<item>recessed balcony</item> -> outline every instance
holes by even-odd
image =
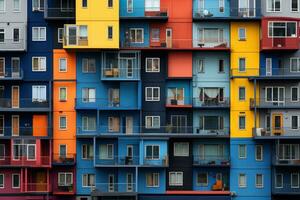
[[[5,70],[1,71],[0,72],[0,81],[18,80],[22,80],[23,78],[23,74],[24,76],[23,70],[18,68],[5,68]]]
[[[193,164],[194,166],[205,167],[229,167],[230,165],[230,157],[228,156],[208,156],[194,155],[193,160]]]
[[[15,166],[30,167],[50,167],[51,165],[51,156],[41,156],[37,157],[36,155],[29,155],[25,156],[12,156],[14,157],[8,156],[2,156],[2,158],[0,160],[0,166],[3,167],[11,167]]]
[[[44,5],[44,18],[48,20],[71,20],[75,19],[75,0],[60,0],[62,1],[55,0],[53,1],[45,0]]]
[[[97,154],[97,158],[95,162],[96,167],[100,167],[115,166],[129,166],[127,167],[134,166],[138,166],[139,164],[139,157],[137,156],[113,156],[110,158],[105,158],[98,155]]]
[[[204,109],[216,109],[218,108],[229,109],[230,105],[229,97],[206,97],[202,98],[200,97],[198,98],[193,98],[193,107]]]
[[[296,109],[300,108],[300,104],[299,102],[300,98],[286,98],[282,97],[274,98],[273,96],[273,99],[266,97],[268,98],[255,98],[257,99],[251,98],[250,101],[250,108],[253,109],[257,108],[260,109]]]
[[[253,135],[255,139],[277,139],[281,138],[290,139],[295,139],[300,138],[300,136],[298,128],[286,127],[281,127],[279,124],[278,127],[273,127],[267,128],[261,127],[257,128],[253,128]]]
[[[39,111],[44,112],[49,111],[50,107],[49,101],[42,99],[38,100],[40,99],[25,98],[21,98],[15,97],[17,98],[0,98],[0,111],[28,111],[32,112],[35,111]]]

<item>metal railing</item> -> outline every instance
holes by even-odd
[[[75,188],[74,188],[73,184],[69,185],[57,185],[57,187],[55,188],[53,188],[53,193],[61,193],[59,192],[64,193],[71,193],[75,192]]]
[[[133,104],[132,104],[129,102],[125,102],[120,99],[120,97],[118,98],[109,99],[101,98],[76,98],[76,107],[79,108],[93,108],[112,109],[137,109],[138,107],[137,103]]]
[[[63,155],[57,154],[53,154],[53,161],[51,161],[55,164],[75,164],[76,160],[76,154],[71,154]]]
[[[269,99],[265,97],[266,98],[255,98],[257,99],[251,98],[250,101],[250,107],[253,108],[257,107],[258,108],[284,108],[288,107],[293,108],[300,108],[300,98],[293,99],[291,98],[287,98]]]
[[[230,98],[228,97],[222,97],[218,98],[203,98],[205,99],[197,98],[193,98],[193,106],[196,107],[207,107],[205,108],[214,107],[212,108],[216,107],[220,108],[225,107],[229,107],[230,105]]]
[[[121,165],[126,166],[135,165],[139,165],[139,157],[137,156],[114,156],[110,158],[103,158],[99,155],[96,155],[96,165]]]
[[[280,136],[289,137],[300,137],[299,128],[299,127],[296,129],[292,129],[292,127],[276,127],[264,128],[260,127],[258,128],[253,128],[253,136],[256,137],[276,137]]]
[[[75,8],[61,8],[45,7],[44,12],[44,18],[47,19],[75,19]]]
[[[11,108],[15,109],[20,108],[49,108],[49,104],[48,100],[37,99],[27,98],[14,99],[10,98],[0,98],[0,110],[6,108]]]
[[[231,69],[231,74],[230,74],[233,78],[234,76],[247,77],[261,77],[265,78],[274,77],[300,77],[300,72],[293,72],[292,73],[291,68],[275,68],[271,67],[273,68],[269,71],[266,70],[266,68],[246,68],[245,71],[241,71],[237,68],[233,69]]]
[[[229,166],[230,164],[230,157],[228,156],[205,156],[207,155],[202,156],[198,155],[194,155],[193,158],[193,163],[194,165],[205,166]]]
[[[110,80],[127,79],[125,80],[139,79],[140,77],[140,68],[135,68],[137,67],[130,68],[118,67],[116,68],[102,68],[102,79],[106,80]]]
[[[34,136],[34,133],[36,133],[40,136],[43,135],[48,136],[50,132],[51,134],[52,128],[48,127],[25,127],[21,126],[17,127],[6,127],[6,126],[0,128],[0,137],[3,136],[13,136],[17,137],[30,136]]]
[[[161,157],[163,158],[150,158],[144,157],[143,162],[143,164],[141,165],[146,166],[151,166],[155,167],[156,166],[167,167],[169,164],[169,159],[167,155],[163,156]]]
[[[97,183],[91,188],[92,192],[99,192],[103,193],[112,192],[110,193],[116,192],[129,193],[136,192],[136,185],[133,181],[132,183]]]
[[[25,184],[26,192],[50,192],[49,188],[48,184],[49,185],[48,183],[27,183]]]
[[[219,8],[214,7],[196,8],[193,9],[193,17],[197,19],[198,18],[212,18],[225,17],[230,19],[230,17],[239,18],[253,18],[257,17],[257,13],[260,13],[260,9],[258,8],[251,8],[247,7],[243,8],[231,8],[224,6],[226,7],[217,7]]]
[[[0,80],[19,80],[23,78],[23,70],[21,69],[17,70],[13,70],[13,68],[5,68],[5,72],[0,72]]]
[[[4,156],[0,157],[0,166],[4,167],[15,166],[27,166],[31,167],[40,166],[50,166],[51,164],[51,156],[41,156],[37,157],[36,155],[34,156],[13,156],[15,157],[8,156]]]
[[[299,184],[293,185],[290,183],[286,183],[280,184],[276,186],[276,184],[277,183],[273,182],[272,193],[275,194],[300,194],[300,186]],[[273,180],[275,181],[275,177]],[[286,181],[286,179],[283,180]]]
[[[193,104],[188,100],[187,100],[184,98],[183,98],[180,100],[177,99],[173,97],[167,97],[166,100],[166,105],[171,106],[187,106]]]

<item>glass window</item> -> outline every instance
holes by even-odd
[[[160,116],[146,116],[145,119],[145,128],[148,129],[156,129],[160,128]]]
[[[239,58],[239,72],[245,72],[246,70],[246,59],[244,58]]]
[[[99,158],[102,159],[113,159],[114,155],[114,145],[112,144],[101,144],[99,148]]]
[[[62,172],[58,173],[58,186],[73,186],[73,173],[67,172]]]
[[[0,144],[0,160],[5,160],[5,144]]]
[[[5,186],[5,181],[4,183],[5,179],[5,178],[4,174],[0,174],[0,188],[4,188]]]
[[[64,32],[64,28],[58,28],[58,43],[63,43]]]
[[[113,8],[113,0],[108,0],[108,6],[109,8]]]
[[[300,58],[290,58],[290,72],[300,72]]]
[[[67,129],[67,117],[65,116],[60,116],[59,119],[59,129],[63,130]]]
[[[83,116],[82,119],[82,127],[83,131],[96,131],[96,117],[87,116]]]
[[[113,27],[112,26],[108,26],[108,39],[113,39]]]
[[[174,143],[174,156],[181,156],[179,157],[185,156],[189,156],[189,143],[183,142],[179,142],[181,143]]]
[[[0,28],[0,43],[4,43],[5,41],[5,30],[2,28]],[[2,0],[0,0],[0,1],[1,1]]]
[[[20,0],[13,0],[13,10],[16,11],[20,11]]]
[[[169,186],[183,186],[183,172],[169,172]]]
[[[299,2],[300,4],[299,0],[291,0],[291,11],[294,12],[299,12]]]
[[[93,159],[94,156],[93,145],[89,144],[83,144],[82,147],[82,159]]]
[[[281,0],[267,0],[267,11],[270,12],[280,12],[281,10]]]
[[[130,28],[129,30],[130,38],[130,42],[133,43],[144,43],[144,29],[142,28]]]
[[[146,148],[146,159],[149,160],[154,160],[159,159],[159,146],[157,145],[147,145]]]
[[[12,188],[20,188],[20,174],[12,174]]]
[[[299,188],[299,173],[292,173],[291,176],[291,188]]]
[[[46,66],[46,57],[32,57],[32,70],[33,72],[46,71],[47,67]]]
[[[44,1],[46,0],[32,0],[32,10],[35,11],[44,11]]]
[[[145,0],[145,11],[160,11],[160,0]]]
[[[160,29],[158,28],[152,28],[151,31],[151,41],[154,42],[159,42],[160,40]]]
[[[160,101],[160,87],[146,87],[145,90],[146,101]]]
[[[255,148],[255,159],[258,161],[262,161],[263,159],[263,145],[256,145]]]
[[[291,127],[293,129],[298,129],[299,127],[299,123],[298,125],[299,121],[298,116],[291,116],[291,124],[292,122]]]
[[[208,186],[208,174],[206,173],[198,173],[197,176],[197,185],[200,186]]]
[[[95,186],[95,174],[83,174],[82,187],[91,187]]]
[[[243,40],[242,41],[246,40],[246,29],[244,28],[239,28],[238,31],[239,40]]]
[[[239,118],[239,129],[244,130],[245,130],[246,126],[246,116],[242,115],[240,115]]]
[[[92,58],[83,58],[82,61],[82,72],[85,73],[95,73],[96,71],[96,60]]]
[[[32,41],[46,41],[46,27],[32,27]]]
[[[205,64],[204,60],[200,59],[198,61],[197,59],[197,64],[198,68],[196,69],[198,69],[198,73],[204,73],[205,67],[204,62]]]
[[[133,0],[127,0],[127,11],[128,13],[132,13],[133,11]]]
[[[269,28],[269,31],[268,36],[272,38],[272,37],[277,38],[281,38],[290,37],[294,38],[297,37],[296,28],[296,22],[274,22],[270,21],[268,24]]]
[[[238,145],[238,149],[239,159],[245,159],[247,156],[247,146],[244,144],[240,144],[242,145]]]
[[[299,91],[298,87],[291,87],[291,99],[293,102],[297,101],[295,102],[299,101],[299,99],[298,94],[299,96]]]
[[[111,132],[120,132],[120,118],[118,117],[108,117],[108,131]]]
[[[87,8],[88,4],[88,0],[82,0],[82,6],[83,8]]]
[[[67,146],[64,144],[60,144],[59,147],[59,155],[61,158],[65,158],[67,155]]]
[[[5,0],[0,0],[0,12],[5,12]]]
[[[94,88],[83,88],[82,91],[82,101],[87,103],[87,102],[91,103],[92,102],[96,102],[96,89]]]
[[[67,99],[67,88],[65,87],[60,87],[59,90],[59,100],[62,101],[66,101]]]
[[[14,28],[13,31],[13,42],[17,42],[15,43],[20,42],[20,29],[18,28]]]
[[[238,181],[238,182],[240,188],[247,187],[246,176],[245,174],[239,174]]]
[[[239,100],[241,101],[245,101],[246,97],[245,94],[246,96],[245,89],[246,91],[245,87],[239,87]]]
[[[283,174],[277,174],[279,173],[275,174],[275,187],[278,188],[283,188]]]
[[[224,60],[219,60],[219,65],[218,72],[220,73],[224,73]]]
[[[159,173],[146,173],[146,186],[149,187],[159,187]]]
[[[256,174],[256,180],[255,178],[256,184],[256,188],[263,188],[264,187],[263,178],[263,174]]]
[[[160,72],[160,58],[146,58],[146,72]]]
[[[32,101],[35,102],[47,102],[47,98],[46,94],[47,96],[46,86],[44,85],[33,85],[32,88]]]
[[[67,59],[65,58],[60,58],[59,61],[59,72],[66,72],[67,70]]]

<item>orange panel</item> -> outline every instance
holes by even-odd
[[[75,80],[76,78],[76,54],[74,53],[68,52],[62,49],[54,49],[53,52],[53,76],[54,80],[64,80],[68,79]],[[61,58],[66,58],[67,60],[67,71],[65,72],[60,72],[59,69],[59,59]]]
[[[47,136],[48,134],[48,116],[46,115],[33,115],[33,136]]]
[[[169,53],[168,62],[168,77],[184,77],[182,78],[188,77],[192,77],[192,53],[190,52],[171,52]]]

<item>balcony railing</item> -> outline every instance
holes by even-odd
[[[45,7],[44,12],[44,18],[47,19],[54,19],[56,20],[61,19],[65,20],[67,19],[72,20],[70,19],[75,19],[75,8],[57,8]]]
[[[240,77],[254,77],[267,78],[265,79],[272,78],[299,78],[300,76],[300,72],[293,72],[292,73],[291,68],[273,68],[269,71],[266,70],[266,68],[262,68],[258,69],[259,68],[248,68],[244,71],[242,72],[238,70],[240,69],[231,69],[231,77],[239,76]]]
[[[48,135],[52,132],[52,128],[48,127],[16,127],[6,127],[6,126],[0,128],[0,137],[3,136],[23,137],[27,137],[34,136],[34,133],[38,133],[39,136],[43,135],[46,136],[50,136]]]
[[[31,193],[38,192],[36,193],[43,192],[43,193],[46,192],[44,193],[50,192],[49,186],[48,185],[50,184],[46,183],[27,183],[26,185],[25,183],[26,192],[33,192]]]
[[[70,154],[64,155],[54,154],[53,157],[53,164],[64,165],[71,165],[75,164],[76,160],[76,154]]]
[[[226,127],[220,128],[208,128],[210,129],[206,128],[198,127],[194,127],[194,134],[204,136],[221,136],[219,137],[229,136],[230,128]]]
[[[53,189],[53,193],[56,194],[74,194],[75,190],[74,186],[73,185],[73,184],[69,185],[58,185],[57,187]]]
[[[272,190],[273,195],[274,194],[289,194],[287,195],[296,194],[300,194],[300,187],[299,183],[297,186],[297,184],[293,186],[291,184],[289,180],[289,183],[286,183],[280,184],[276,186],[274,180],[275,182],[275,178],[274,178]],[[286,181],[286,179],[283,180]]]
[[[140,133],[140,126],[127,126],[129,127],[118,125],[120,126],[109,127],[111,126],[89,127],[77,127],[77,135],[113,135],[111,136],[116,135],[122,134],[127,135],[135,135]]]
[[[258,138],[261,137],[267,138],[278,137],[299,137],[300,139],[300,136],[299,129],[292,129],[292,127],[271,127],[269,128],[253,128],[253,136]]]
[[[79,109],[106,109],[108,110],[113,109],[111,110],[117,109],[115,110],[122,109],[138,109],[138,107],[137,103],[125,102],[123,101],[119,98],[113,98],[112,100],[108,99],[100,98],[76,98],[76,108]]]
[[[184,99],[184,98],[180,100],[173,97],[167,97],[166,102],[166,106],[171,107],[183,107],[187,106],[188,107],[192,107],[191,103]]]
[[[290,158],[286,157],[286,154],[285,157],[275,156],[277,155],[274,155],[272,161],[273,159],[273,165],[282,166],[300,166],[300,159],[299,157],[295,155],[295,158]]]
[[[27,48],[27,39],[24,39],[22,38],[17,41],[12,39],[4,39],[4,41],[0,41],[0,51],[25,51]]]
[[[132,193],[136,192],[136,185],[133,180],[133,182],[131,183],[96,183],[94,187],[92,187],[92,193],[116,193],[120,192],[125,193]]]
[[[102,158],[98,155],[96,155],[96,165],[103,166],[115,165],[128,166],[135,165],[139,165],[139,157],[137,156],[114,156],[111,158]]]
[[[5,68],[5,72],[4,73],[0,73],[0,80],[22,80],[23,78],[23,71],[22,69],[18,70],[16,70],[12,68]]]
[[[102,80],[136,80],[140,79],[140,68],[124,68],[118,67],[120,68],[113,68],[109,69],[105,68],[102,68]]]
[[[167,155],[163,156],[161,156],[163,157],[159,159],[155,159],[144,157],[142,166],[149,167],[168,167],[169,165],[169,159]]]
[[[300,102],[299,104],[300,98],[293,99],[291,98],[279,98],[275,100],[274,98],[273,100],[266,98],[255,98],[257,99],[251,98],[250,101],[250,108],[253,109],[256,107],[257,108],[271,108],[269,109],[275,108],[273,109],[280,108],[300,108]]]
[[[224,97],[222,98],[206,98],[202,99],[198,98],[193,98],[193,105],[194,107],[211,108],[229,108],[230,104],[229,97]]]
[[[206,156],[194,155],[193,164],[197,166],[230,166],[230,157],[228,156]]]
[[[240,19],[254,18],[259,17],[255,14],[260,13],[260,9],[258,8],[232,8],[228,9],[228,7],[217,7],[219,8],[211,7],[206,7],[204,8],[195,8],[193,11],[193,18],[196,19],[202,19],[213,18],[211,19],[217,18],[215,19],[221,18],[225,18],[229,19],[234,18],[242,18]]]
[[[88,38],[89,37],[75,36],[70,36],[66,35],[68,36],[64,36],[64,46],[72,46],[87,47],[89,45]]]
[[[19,166],[26,166],[30,167],[43,166],[47,167],[51,165],[51,156],[44,156],[36,157],[38,156],[33,157],[23,156],[17,156],[13,157],[9,156],[2,156],[0,159],[0,166],[4,167]]]
[[[22,108],[35,109],[41,108],[45,109],[45,108],[49,109],[49,102],[46,100],[35,100],[31,98],[11,99],[13,98],[0,98],[0,110],[18,109]]]

